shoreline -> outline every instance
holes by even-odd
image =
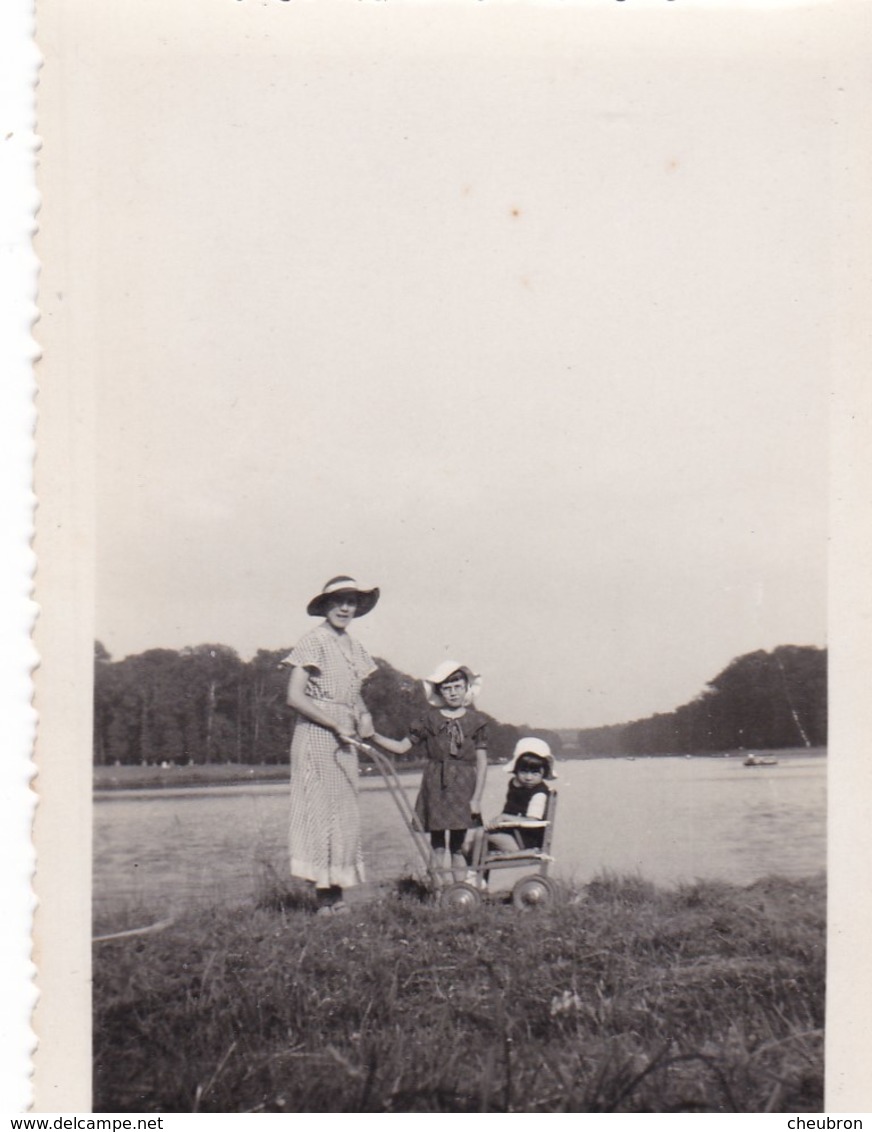
[[[173,788],[242,785],[267,785],[287,782],[289,778],[289,763],[276,764],[215,763],[181,766],[94,766],[93,771],[93,789],[95,793]],[[640,762],[655,759],[704,759],[742,761],[750,752],[742,750],[725,752],[702,752],[694,754],[663,753],[648,755],[563,755],[557,762],[564,763],[607,761]],[[826,757],[827,750],[824,746],[815,748],[755,749],[755,754],[780,758],[808,757],[813,758]],[[425,764],[418,760],[395,766],[399,774],[419,772]],[[378,778],[378,773],[371,763],[361,762],[361,778]],[[502,763],[491,763],[490,767],[500,767]]]
[[[288,785],[290,774],[289,765],[212,764],[212,765],[164,767],[94,767],[93,790],[95,796],[120,792],[155,791],[182,789],[207,789],[234,786]],[[423,763],[405,765],[396,769],[399,775],[421,771]],[[374,767],[366,765],[361,768],[363,779],[376,779],[380,777]]]

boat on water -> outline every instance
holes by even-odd
[[[770,756],[761,756],[750,753],[745,758],[742,765],[747,767],[770,766],[777,765],[779,761],[775,758]]]

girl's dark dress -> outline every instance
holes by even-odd
[[[437,707],[412,724],[409,730],[410,739],[422,747],[427,760],[415,809],[423,830],[428,831],[470,828],[472,821],[470,806],[476,783],[476,750],[487,748],[487,718],[472,708],[467,708],[464,715],[453,719],[445,717]]]

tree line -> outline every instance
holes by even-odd
[[[98,765],[175,763],[180,764],[236,763],[262,765],[286,762],[296,713],[286,703],[288,672],[280,663],[291,649],[263,650],[244,662],[232,648],[216,643],[181,649],[152,649],[115,662],[100,642],[95,645],[94,700],[94,760]],[[771,652],[758,651],[739,657],[710,682],[699,698],[670,712],[623,724],[578,731],[577,753],[592,755],[690,753],[758,747],[769,748],[823,745],[826,741],[827,717],[826,649],[782,645]],[[379,732],[401,737],[427,707],[421,683],[378,658],[376,671],[365,681],[363,693]],[[520,734],[545,737],[557,754],[563,745],[555,731],[508,724],[490,717],[490,756],[497,761],[508,758]]]
[[[622,724],[578,731],[578,750],[584,755],[606,755],[700,753],[759,748],[768,749],[823,746],[826,742],[828,721],[827,678],[827,650],[809,646],[780,646],[769,652],[760,649],[737,658],[707,684],[700,696],[673,711]]]
[[[95,644],[94,701],[94,760],[97,765],[174,763],[179,764],[237,763],[263,765],[287,762],[296,713],[286,702],[289,671],[279,663],[291,649],[261,650],[249,661],[243,661],[233,649],[221,644],[207,644],[179,650],[153,649],[114,662],[101,642]],[[420,681],[398,671],[386,661],[376,657],[377,670],[364,682],[363,693],[378,732],[398,738],[407,734],[410,723],[428,708]],[[490,717],[490,754],[493,759],[508,758],[521,731]],[[530,732],[557,741],[553,733],[538,730]]]

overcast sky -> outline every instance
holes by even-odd
[[[77,189],[69,251],[80,308],[90,311],[97,406],[97,634],[115,658],[147,649],[222,641],[241,653],[290,646],[311,624],[303,607],[328,577],[341,572],[382,587],[382,603],[354,629],[369,650],[417,677],[451,656],[484,673],[481,708],[513,723],[587,727],[670,710],[694,697],[733,657],[761,647],[826,643],[827,423],[833,327],[830,280],[834,79],[821,68],[815,12],[797,13],[789,34],[757,12],[753,35],[744,34],[739,12],[676,31],[630,8],[344,6],[343,10],[256,0],[127,6],[122,22],[110,0],[88,0],[70,34],[82,35],[82,65],[67,80],[69,174]]]

